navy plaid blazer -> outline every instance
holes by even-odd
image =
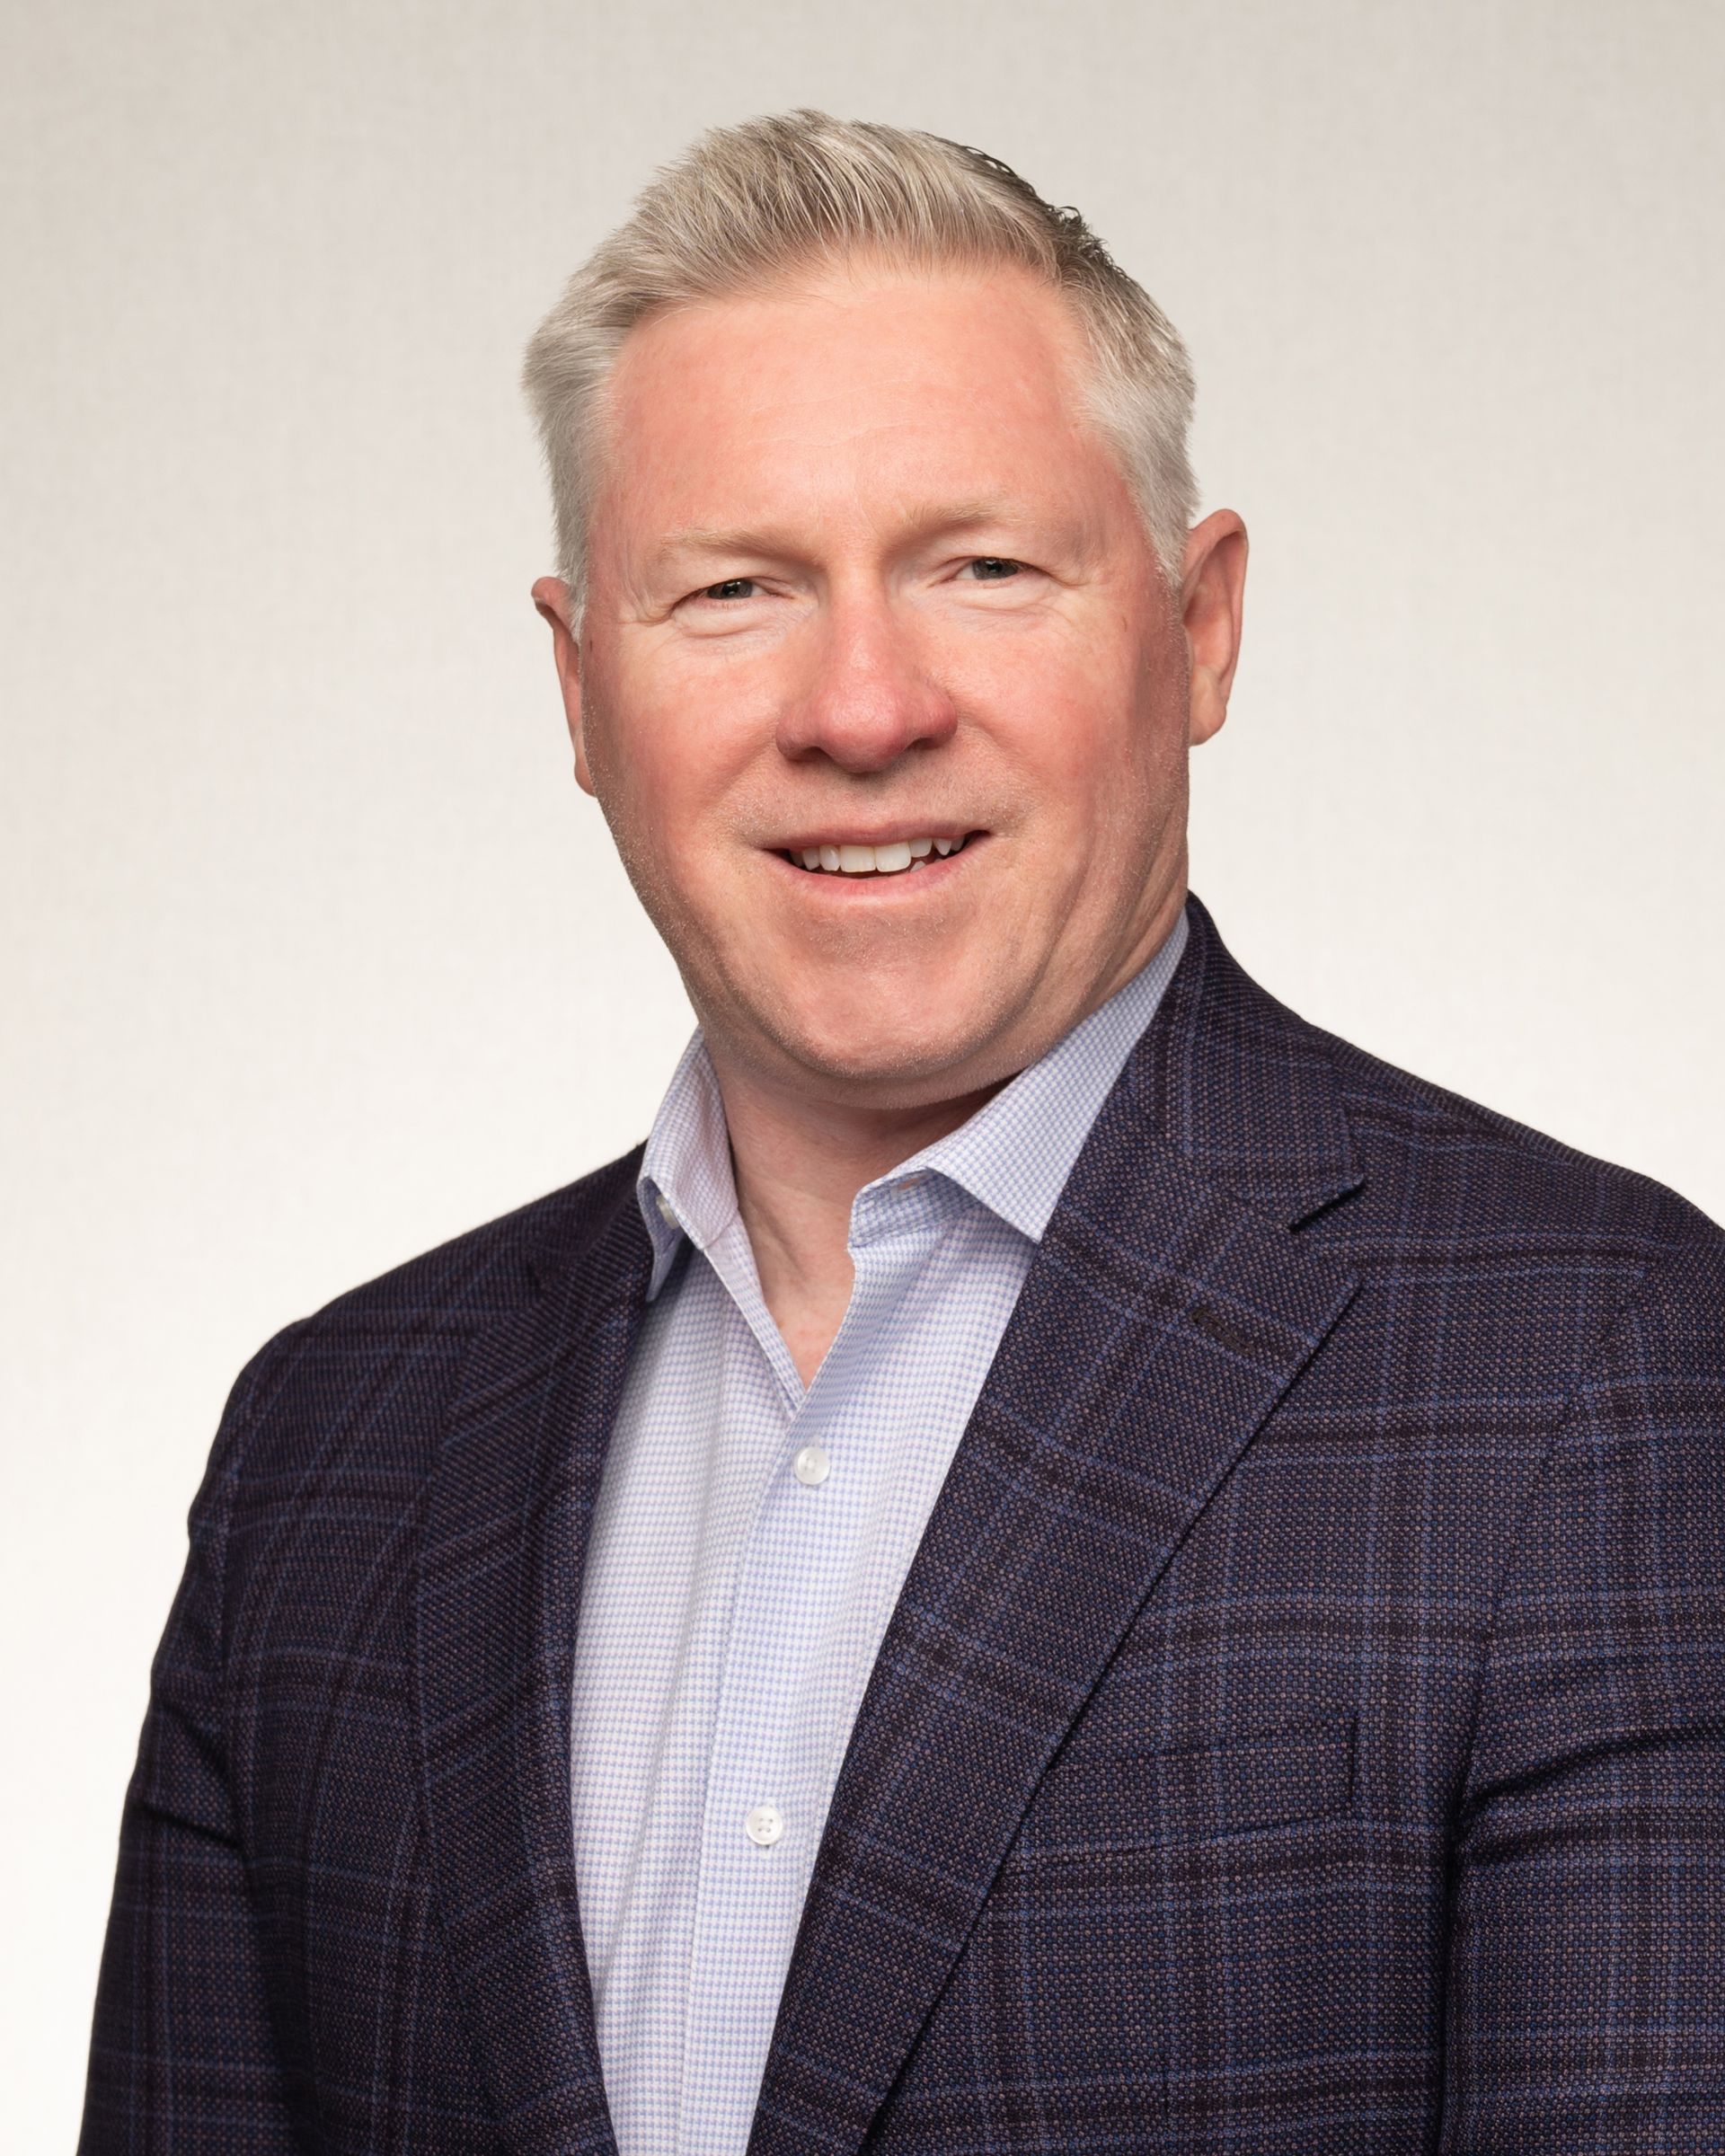
[[[1238,2156],[1725,2149],[1725,1237],[1679,1198],[1393,1070],[1299,1021],[1243,976],[1196,901],[1182,966],[1100,1116],[1048,1232],[902,1591],[837,1785],[765,2070],[750,2156],[987,2156],[1154,2149]],[[271,1340],[237,1381],[191,1520],[190,1560],[155,1666],[97,2001],[84,2152],[601,2156],[612,2151],[571,1854],[570,1676],[585,1532],[649,1275],[631,1156],[351,1293]]]

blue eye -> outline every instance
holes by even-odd
[[[745,599],[756,596],[758,587],[754,579],[738,578],[720,581],[703,589],[700,596],[704,598],[723,602]]]
[[[982,557],[974,560],[967,565],[976,579],[981,581],[1003,580],[1019,574],[1021,564],[1014,560],[998,557]]]

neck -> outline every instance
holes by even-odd
[[[750,1241],[765,1303],[806,1384],[810,1383],[849,1306],[853,1271],[848,1245],[851,1212],[858,1190],[960,1126],[1007,1081],[1004,1077],[969,1093],[913,1109],[872,1110],[804,1098],[759,1082],[756,1074],[730,1061],[710,1038],[709,1047],[725,1109],[740,1215]]]
[[[872,1108],[851,1099],[825,1097],[772,1077],[729,1047],[720,1029],[703,1023],[703,1029],[726,1114],[739,1210],[752,1248],[764,1299],[806,1385],[810,1383],[849,1307],[854,1271],[848,1247],[851,1211],[859,1190],[957,1128],[1053,1040],[1031,1045],[1006,1072],[938,1102],[907,1107]],[[1054,1038],[1062,1038],[1122,986],[1164,942],[1185,901],[1183,854],[1180,872],[1120,960],[1078,1004]]]

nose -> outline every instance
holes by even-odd
[[[861,775],[885,770],[914,748],[933,747],[951,738],[957,724],[956,707],[930,669],[908,623],[897,616],[888,598],[880,595],[828,608],[813,644],[811,671],[783,710],[777,735],[780,750],[788,759],[802,763],[821,755],[847,772]]]

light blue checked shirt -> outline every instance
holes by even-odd
[[[573,1844],[604,2078],[621,2156],[744,2156],[782,1989],[833,1788],[873,1661],[911,1560],[1057,1200],[1103,1100],[1158,1003],[1186,941],[1185,919],[1134,979],[955,1131],[858,1192],[851,1215],[854,1290],[841,1330],[806,1390],[765,1303],[738,1205],[718,1085],[698,1032],[679,1065],[649,1136],[637,1193],[655,1250],[649,1309],[606,1454],[587,1561],[573,1675]]]

